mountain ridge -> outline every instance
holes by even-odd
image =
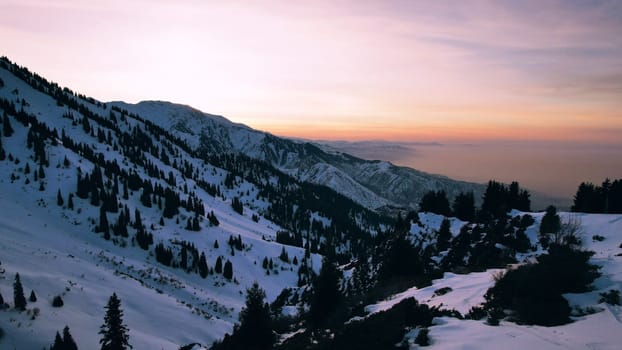
[[[112,102],[111,104],[143,115],[164,127],[169,127],[181,137],[189,136],[195,146],[206,150],[222,152],[233,150],[254,158],[268,162],[277,168],[300,180],[328,186],[354,200],[373,210],[388,206],[416,209],[420,199],[430,190],[444,190],[451,199],[461,192],[473,192],[478,199],[483,192],[484,185],[455,180],[445,176],[431,174],[407,167],[398,166],[386,161],[376,160],[365,160],[349,154],[337,151],[329,152],[319,143],[278,137],[266,132],[256,130],[242,124],[237,124],[223,117],[205,113],[188,106],[165,102],[143,101],[136,104],[129,104],[122,102]],[[166,108],[157,108],[165,104]]]

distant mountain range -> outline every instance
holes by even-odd
[[[284,172],[300,180],[327,186],[370,209],[379,210],[388,207],[416,208],[422,196],[430,190],[444,190],[450,198],[461,192],[473,191],[477,199],[481,196],[485,186],[479,184],[453,180],[444,176],[430,174],[410,168],[397,166],[385,161],[373,160],[365,160],[330,148],[318,143],[282,138],[232,122],[224,117],[205,113],[188,106],[158,101],[145,101],[137,104],[129,104],[122,102],[113,102],[112,104],[144,117],[192,143],[194,147],[215,152],[239,152],[251,157],[265,161]]]

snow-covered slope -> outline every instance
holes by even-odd
[[[594,281],[594,289],[588,293],[564,295],[577,316],[572,317],[574,323],[553,327],[530,326],[504,321],[498,326],[490,326],[483,321],[465,320],[449,317],[441,317],[434,320],[429,334],[432,343],[430,349],[565,349],[619,349],[622,342],[622,306],[599,303],[600,294],[612,290],[622,291],[622,235],[622,215],[561,213],[562,222],[571,217],[581,223],[581,238],[584,249],[596,252],[590,261],[601,267],[600,271],[602,275]],[[486,271],[460,275],[448,273],[425,288],[412,288],[365,308],[371,314],[389,309],[404,299],[414,297],[420,302],[433,306],[456,310],[463,314],[484,301],[484,294],[494,283],[494,278],[502,269],[491,269]],[[433,229],[437,227],[438,216],[429,214],[421,214],[421,218],[427,228]],[[536,223],[527,232],[534,245],[536,242],[533,228],[538,227],[543,213],[528,213],[536,219]],[[413,343],[419,329],[407,333],[405,341],[415,348],[419,348]],[[579,316],[579,311],[589,314]],[[514,215],[524,214],[514,211]],[[412,233],[418,235],[419,231]]]
[[[301,180],[328,186],[371,209],[374,209],[389,205],[414,208],[424,194],[431,190],[445,190],[450,197],[464,191],[474,191],[478,199],[483,190],[483,185],[453,180],[443,176],[429,174],[409,168],[396,166],[388,162],[364,160],[341,152],[327,150],[323,147],[309,142],[297,141],[281,138],[238,124],[233,123],[222,117],[204,113],[187,106],[157,101],[146,101],[135,104],[113,102],[112,104],[136,113],[173,132],[177,135],[191,141],[193,146],[213,152],[240,152],[252,157],[266,161],[287,173]]]
[[[114,113],[109,106],[71,94],[71,101],[81,104],[80,111],[34,88],[0,66],[0,96],[5,110],[16,109],[5,115],[13,131],[10,135],[3,133],[0,139],[5,156],[0,163],[0,292],[11,308],[0,311],[0,349],[40,349],[53,343],[55,333],[67,325],[81,349],[98,349],[99,327],[103,322],[104,308],[109,296],[116,293],[121,300],[125,322],[130,330],[130,343],[137,349],[178,349],[180,345],[197,342],[208,345],[232,330],[245,299],[245,290],[258,280],[271,302],[284,288],[296,287],[298,267],[291,260],[304,261],[304,249],[275,243],[276,233],[283,228],[259,214],[270,204],[257,196],[257,186],[238,178],[232,188],[221,187],[218,195],[211,195],[197,180],[220,185],[229,172],[193,157],[163,137],[152,136],[149,140],[137,140],[149,129],[142,121],[116,113],[118,124],[108,124]],[[102,195],[119,191],[113,202],[120,209],[105,213],[111,225],[118,224],[125,207],[129,213],[128,236],[112,234],[108,241],[99,228],[101,215],[92,193],[86,198],[72,197],[73,208],[69,205],[68,196],[76,192],[77,181],[95,170],[95,161],[103,170]],[[152,194],[153,205],[142,205],[145,186],[121,196],[127,174],[133,174],[159,188],[165,188],[179,195],[183,203],[199,203],[219,220],[219,225],[211,224],[207,218],[179,205],[179,213],[170,218],[163,216],[161,195]],[[154,244],[162,243],[173,252],[173,263],[167,266],[157,262],[152,245],[145,251],[138,246],[134,224],[136,210],[140,211],[142,227],[153,236]],[[193,268],[185,270],[179,267],[182,240],[205,255],[210,272],[204,278]],[[27,297],[32,289],[38,297],[23,313],[13,309],[12,283],[19,272]],[[232,264],[233,278],[228,278],[214,270],[219,258]],[[239,214],[232,207],[232,198],[238,196],[244,201],[244,214]],[[312,253],[307,263],[317,270],[321,265],[321,256]],[[126,146],[130,142],[150,142],[151,153],[140,151],[140,145]],[[199,231],[186,229],[186,220],[198,219]],[[53,297],[58,295],[64,300],[64,307],[56,308],[51,305]],[[240,249],[226,243],[231,239],[240,237],[244,246]],[[272,259],[274,263],[270,270],[261,266],[264,258]],[[290,263],[278,259],[283,250],[289,255]],[[165,163],[159,153],[166,151],[169,161]],[[84,118],[89,112],[102,119]],[[182,164],[193,171],[181,172]],[[37,150],[43,147],[44,161]],[[119,130],[109,129],[110,125],[119,125]],[[124,131],[132,132],[136,139],[132,139]],[[48,132],[52,137],[41,136]]]

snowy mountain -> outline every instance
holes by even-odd
[[[234,123],[221,116],[207,114],[187,106],[157,101],[147,101],[136,104],[113,102],[112,104],[142,116],[172,132],[177,136],[189,140],[194,147],[213,152],[240,152],[254,158],[265,161],[300,180],[327,186],[373,210],[385,206],[394,206],[415,208],[424,194],[431,190],[444,190],[451,198],[459,193],[473,191],[478,198],[484,190],[483,185],[453,180],[443,176],[429,174],[410,168],[396,166],[388,162],[364,160],[311,142],[291,140],[255,130],[243,125]]]
[[[271,192],[271,187],[281,185],[304,193],[296,182],[263,169],[266,176],[253,183],[244,180],[241,172],[234,176],[231,168],[248,166],[231,159],[221,159],[231,170],[225,170],[191,154],[183,141],[170,137],[165,131],[110,106],[75,94],[3,60],[0,69],[0,105],[3,111],[0,159],[0,292],[9,304],[14,276],[19,273],[26,292],[35,291],[39,301],[28,304],[28,312],[0,311],[0,327],[3,331],[0,348],[39,349],[53,342],[55,332],[68,325],[81,348],[97,348],[105,301],[114,291],[120,297],[131,332],[131,343],[137,349],[175,349],[192,341],[208,345],[232,330],[244,301],[244,291],[257,279],[272,301],[284,288],[296,287],[301,278],[300,265],[316,271],[321,265],[321,256],[315,253],[305,255],[304,248],[276,243],[277,233],[290,230],[265,217],[276,217],[267,196],[291,206],[283,197],[288,191]],[[306,214],[315,219],[317,231],[332,223],[333,216],[310,210]],[[315,193],[319,200],[337,200],[334,193]],[[51,300],[60,295],[66,304],[61,308],[52,307]],[[201,273],[203,254],[207,265],[205,274]],[[232,266],[232,276],[226,276],[227,264]],[[262,266],[263,259],[270,259],[269,267]],[[156,253],[161,243],[163,254]]]
[[[270,335],[276,335],[276,349],[342,349],[419,348],[426,340],[432,349],[491,348],[584,349],[617,349],[622,341],[619,292],[622,288],[622,251],[619,234],[622,229],[622,215],[562,213],[556,216],[563,229],[574,228],[572,239],[565,247],[556,232],[539,232],[547,214],[510,211],[513,192],[499,183],[490,184],[476,219],[472,202],[472,222],[430,213],[404,212],[396,220],[371,209],[386,205],[417,203],[416,196],[400,198],[429,189],[468,190],[474,187],[381,162],[366,161],[308,143],[282,139],[187,107],[162,102],[104,103],[63,88],[2,58],[0,62],[0,297],[0,349],[38,349],[50,347],[57,332],[68,326],[80,349],[98,349],[106,302],[114,292],[119,298],[133,349],[204,349],[223,339],[224,349],[235,336],[250,286],[257,282],[265,293],[271,320]],[[507,275],[527,278],[526,290],[559,291],[548,281],[563,275],[575,289],[562,295],[548,295],[536,310],[560,304],[561,316],[545,326],[549,315],[524,314],[525,301],[500,309],[490,292]],[[34,294],[21,311],[13,297],[18,273],[26,295]],[[547,278],[533,283],[528,277],[544,273]],[[560,269],[552,276],[546,274],[551,266]],[[519,295],[509,301],[532,299]]]

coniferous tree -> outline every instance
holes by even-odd
[[[16,273],[16,274],[13,286],[14,292],[14,305],[15,309],[22,311],[26,309],[26,304],[27,304],[20,278],[19,273]]]
[[[219,221],[215,215],[213,211],[212,211],[206,215],[209,221],[212,226],[219,226]]]
[[[192,230],[195,231],[199,231],[201,230],[198,217],[195,216],[193,219],[192,224]]]
[[[474,196],[473,192],[463,192],[456,196],[453,203],[453,211],[455,216],[461,220],[471,222],[475,219],[475,203]]]
[[[539,228],[540,240],[541,244],[546,247],[549,242],[549,235],[558,233],[561,228],[561,223],[556,207],[551,205],[552,206],[547,207],[545,215],[542,218],[541,223]]]
[[[241,201],[238,197],[234,197],[232,201],[231,205],[235,212],[236,212],[241,215],[243,215],[243,205]]]
[[[53,298],[52,305],[54,307],[62,307],[64,305],[64,301],[63,301],[61,296],[59,295],[58,295]]]
[[[561,224],[560,220],[556,207],[551,205],[552,206],[547,207],[546,212],[542,219],[539,230],[541,234],[549,234],[558,232],[561,228]]]
[[[3,309],[4,307],[4,300],[2,295],[0,292],[0,309]]]
[[[236,324],[232,335],[226,334],[222,342],[215,342],[211,348],[213,350],[267,350],[272,349],[276,339],[272,329],[272,319],[270,313],[270,307],[265,301],[265,291],[255,282],[251,288],[247,289],[246,302],[240,313],[240,324]]]
[[[123,312],[121,308],[121,302],[114,292],[108,302],[105,308],[106,309],[106,313],[104,317],[104,322],[100,328],[99,334],[103,335],[100,340],[101,350],[124,350],[132,347],[129,343],[129,330],[127,325],[123,324]]]
[[[100,217],[98,229],[99,232],[103,232],[105,236],[109,236],[109,225],[104,205],[103,204],[100,208]]]
[[[258,283],[254,282],[251,288],[247,289],[247,293],[245,307],[241,310],[239,318],[241,323],[237,331],[239,336],[246,344],[245,348],[260,349],[271,349],[275,341],[275,337],[272,331],[272,321],[269,306],[265,301],[266,296],[264,290],[260,288]]]
[[[35,294],[34,290],[31,290],[30,296],[29,297],[29,301],[32,302],[36,302],[37,300],[36,294]]]
[[[221,272],[222,274],[222,260],[220,256],[219,256],[216,261],[215,266],[215,272],[220,274]]]
[[[64,350],[78,350],[78,347],[75,341],[70,333],[69,328],[68,326],[65,326],[63,330],[63,339]]]
[[[483,200],[481,208],[481,214],[483,219],[498,218],[505,216],[509,209],[507,198],[508,198],[508,192],[506,186],[503,184],[492,180],[490,180],[483,196]]]
[[[451,213],[451,209],[445,191],[442,190],[438,191],[431,191],[425,194],[421,200],[419,206],[420,211],[425,212],[429,212],[434,213],[440,215],[449,216]]]
[[[290,262],[288,254],[284,247],[282,247],[282,250],[278,258],[284,262],[288,263]]]
[[[2,142],[1,136],[0,138],[0,161],[2,161],[6,159],[6,152],[3,147]]]
[[[188,254],[187,249],[185,244],[182,244],[180,255],[180,267],[185,270],[186,270],[188,265],[187,256]]]
[[[39,179],[44,179],[45,177],[45,172],[43,166],[43,161],[39,164],[38,175]]]
[[[54,342],[51,346],[49,350],[78,350],[77,344],[70,333],[68,326],[64,326],[62,338],[59,332],[57,330]]]
[[[622,179],[619,179],[612,182],[607,178],[600,187],[590,183],[584,182],[580,184],[574,197],[574,202],[571,208],[572,212],[599,213],[622,213]]]
[[[313,293],[310,304],[309,320],[314,327],[319,327],[324,325],[329,315],[336,310],[341,298],[341,294],[339,284],[340,280],[340,276],[338,271],[333,264],[328,259],[324,258],[320,272],[320,273],[313,285]]]
[[[192,222],[190,218],[188,218],[187,221],[185,229],[188,230],[192,231],[193,227],[192,226]]]
[[[3,127],[3,133],[5,137],[11,137],[14,131],[10,123],[10,121],[6,112],[6,110],[3,115],[3,123],[2,121]]]
[[[450,227],[450,223],[449,219],[445,218],[442,222],[440,227],[439,229],[437,241],[437,251],[441,252],[447,250],[449,247],[450,241],[452,236],[451,234]]]
[[[418,248],[414,246],[412,242],[405,232],[398,232],[394,237],[387,242],[384,248],[385,253],[379,271],[379,278],[382,280],[389,280],[398,277],[400,278],[416,276],[424,272],[424,265],[421,260]]]
[[[64,201],[60,190],[60,188],[57,193],[57,205],[61,207],[64,205]]]
[[[135,209],[135,215],[134,228],[139,229],[143,227],[140,210],[139,212],[138,208]]]
[[[63,339],[62,339],[60,334],[57,330],[55,337],[55,339],[53,343],[50,347],[50,350],[65,350]]]
[[[199,264],[198,266],[200,275],[202,278],[206,278],[208,273],[208,268],[206,258],[204,252],[202,252],[199,259]]]
[[[232,264],[228,259],[224,265],[223,272],[223,277],[224,277],[229,280],[231,280],[233,277],[233,269]]]

